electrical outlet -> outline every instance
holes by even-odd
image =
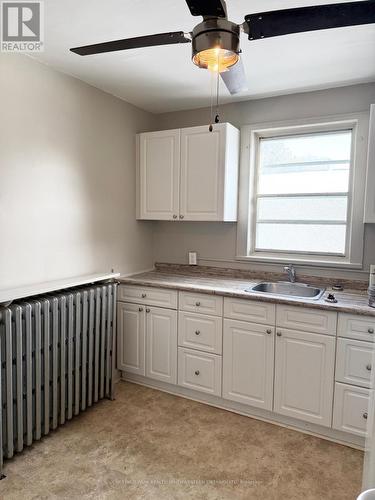
[[[197,265],[197,252],[194,251],[190,251],[188,254],[189,265]]]

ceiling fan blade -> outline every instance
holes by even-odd
[[[228,71],[223,72],[219,74],[231,95],[237,94],[242,91],[248,90],[248,84],[242,60],[240,59],[234,66],[230,67]]]
[[[188,6],[192,15],[194,16],[213,17],[219,17],[226,18],[227,14],[226,5],[225,0],[186,0]]]
[[[375,23],[375,0],[363,0],[359,1],[341,3],[320,5],[289,9],[250,14],[245,17],[245,23],[244,28],[248,35],[250,40],[255,40],[259,39],[301,32]]]
[[[73,52],[79,55],[83,56],[102,53],[117,51],[154,46],[175,44],[192,42],[188,35],[181,31],[178,31],[137,37],[89,45],[70,49]]]

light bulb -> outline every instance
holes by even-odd
[[[223,49],[220,47],[216,47],[204,50],[197,53],[193,58],[193,63],[202,68],[209,69],[210,71],[217,72],[223,72],[228,70],[232,66],[238,62],[239,58],[238,54],[229,50]]]

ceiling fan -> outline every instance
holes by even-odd
[[[295,33],[310,31],[375,23],[375,0],[364,0],[287,9],[256,13],[247,15],[243,24],[237,24],[228,20],[225,0],[185,0],[193,16],[203,16],[203,21],[194,27],[193,31],[188,33],[181,31],[149,35],[101,43],[74,48],[71,51],[82,56],[137,48],[184,43],[192,43],[192,60],[198,67],[208,69],[219,73],[231,94],[235,94],[247,88],[245,73],[240,58],[240,31],[246,32],[249,40],[256,40]]]

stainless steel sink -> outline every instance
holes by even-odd
[[[317,300],[322,297],[325,291],[325,288],[318,288],[305,284],[300,283],[282,282],[270,283],[272,282],[264,282],[256,285],[246,290],[248,292],[255,292],[267,294],[286,296],[297,298],[300,298]]]

